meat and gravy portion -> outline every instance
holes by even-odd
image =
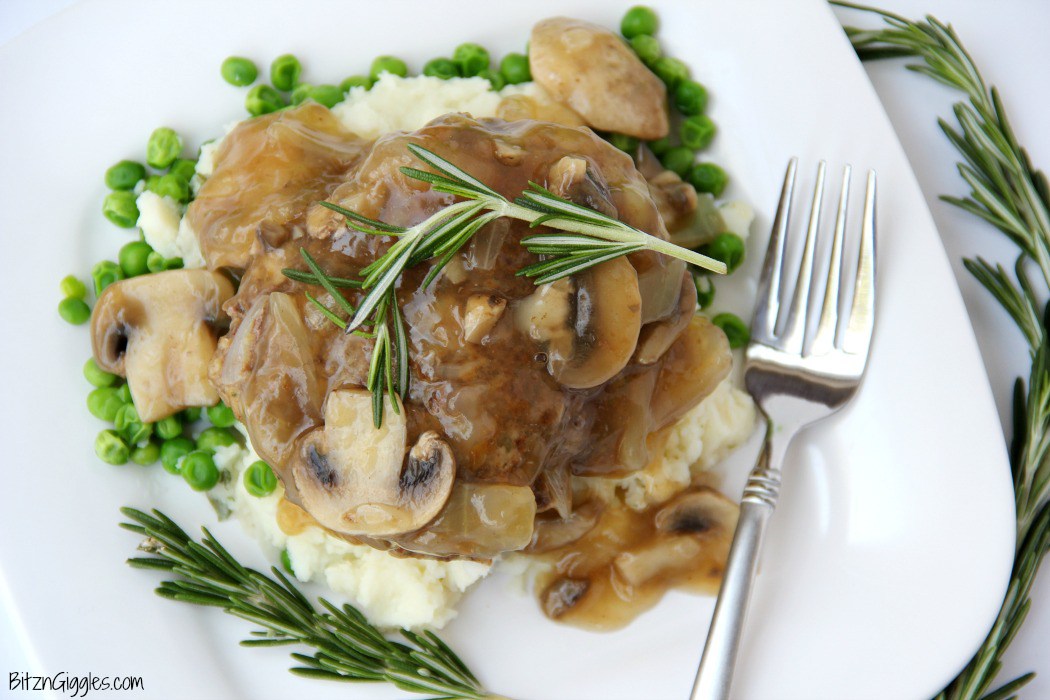
[[[696,290],[684,263],[647,251],[609,260],[579,274],[540,286],[516,273],[537,260],[518,241],[537,230],[509,217],[484,225],[430,284],[424,284],[432,263],[406,269],[395,290],[407,333],[409,389],[404,397],[385,398],[382,427],[373,425],[373,396],[366,388],[374,338],[345,333],[310,301],[309,294],[337,315],[346,312],[322,287],[289,279],[282,269],[304,270],[303,249],[332,277],[353,278],[391,247],[394,239],[349,229],[342,216],[318,203],[325,200],[378,221],[409,228],[457,200],[401,173],[402,166],[427,169],[407,148],[412,143],[433,151],[512,201],[533,181],[556,194],[667,240],[666,219],[678,227],[696,207],[696,193],[657,167],[643,176],[633,159],[580,123],[651,139],[667,134],[664,87],[613,34],[573,19],[541,22],[534,31],[531,58],[535,77],[561,105],[562,124],[531,117],[560,113],[519,96],[502,114],[511,121],[447,114],[416,131],[391,133],[371,143],[346,130],[327,108],[311,103],[244,121],[223,139],[214,168],[187,212],[209,270],[163,273],[172,293],[188,300],[165,315],[166,326],[200,337],[186,366],[199,387],[184,396],[168,392],[150,403],[152,420],[194,401],[220,397],[244,424],[253,446],[285,486],[278,519],[286,531],[318,526],[343,539],[408,556],[489,560],[507,552],[524,551],[551,563],[539,596],[550,617],[597,627],[616,627],[655,601],[666,586],[717,582],[735,517],[735,505],[699,484],[646,510],[631,510],[616,496],[586,486],[594,478],[619,479],[660,459],[661,435],[716,388],[732,368],[724,332],[696,313]],[[141,308],[147,295],[129,280],[108,288],[95,350],[115,372],[162,357],[149,349],[158,322]],[[580,48],[589,46],[609,57],[603,76],[578,77]],[[356,308],[364,293],[347,287],[339,292]],[[625,103],[607,103],[626,89]],[[144,380],[130,377],[133,394]]]

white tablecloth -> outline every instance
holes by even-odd
[[[965,195],[965,188],[955,169],[956,155],[936,126],[936,117],[951,117],[951,105],[959,96],[924,77],[903,70],[900,60],[869,65],[868,71],[905,148],[932,211],[954,269],[976,333],[1004,426],[1010,426],[1010,399],[1014,377],[1027,376],[1028,360],[1021,337],[994,301],[962,268],[962,258],[979,256],[1011,266],[1016,252],[999,232],[937,199],[940,194]],[[1050,130],[1046,116],[1050,111],[1050,42],[1046,41],[1050,24],[1050,3],[1034,0],[1011,0],[993,4],[982,0],[876,0],[876,4],[910,18],[928,13],[953,24],[990,84],[998,85],[1019,140],[1027,147],[1035,165],[1050,169]],[[1041,674],[1022,694],[1028,698],[1050,698],[1050,573],[1045,572],[1036,583],[1029,620],[1007,654],[1001,678],[1008,679],[1032,669]],[[1,0],[0,5],[0,45],[70,4],[75,0]],[[8,670],[31,668],[18,638],[0,619],[0,657]],[[842,11],[838,13],[852,23],[871,28],[879,23],[874,17]]]

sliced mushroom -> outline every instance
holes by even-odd
[[[703,487],[696,490],[681,494],[664,505],[655,515],[654,522],[657,531],[667,534],[685,534],[703,539],[720,539],[733,536],[739,512],[739,506],[714,489]]]
[[[229,322],[222,306],[233,294],[233,286],[224,275],[203,270],[174,270],[124,280],[110,285],[99,298],[92,315],[91,333],[95,360],[103,370],[127,377],[130,390],[140,417],[145,422],[154,422],[187,407],[214,405],[220,397],[208,377],[208,367],[217,346],[218,328]]]
[[[677,307],[674,314],[669,318],[648,324],[642,327],[634,360],[640,364],[648,365],[658,361],[689,325],[696,309],[697,303],[696,290],[691,275],[687,273],[682,276]]]
[[[480,344],[500,319],[506,307],[507,300],[495,294],[477,294],[467,298],[465,314],[463,320],[464,337],[467,342]]]
[[[603,27],[579,20],[561,17],[541,21],[533,27],[530,42],[530,68],[535,81],[586,120],[587,124],[597,129],[622,133],[648,140],[658,139],[667,135],[669,127],[666,105],[666,89],[662,81],[647,68],[620,37]]]
[[[705,557],[711,562],[699,572],[706,575],[713,568],[720,570],[727,554],[738,516],[738,506],[718,492],[708,488],[702,488],[678,496],[659,510],[654,517],[656,536],[641,546],[619,554],[614,560],[613,565],[620,576],[630,585],[637,586],[658,579],[676,579],[696,571],[699,557]]]
[[[535,340],[546,343],[547,365],[550,374],[565,387],[579,389],[597,386],[609,380],[624,368],[635,350],[641,325],[641,302],[636,271],[625,258],[616,258],[578,274],[571,283],[566,278],[542,287],[519,303],[515,311],[515,320],[519,330]]]
[[[540,596],[540,601],[545,614],[551,619],[558,620],[576,607],[586,595],[591,587],[591,582],[586,579],[581,579],[565,577],[556,580],[547,587]]]
[[[388,536],[420,529],[439,514],[450,495],[455,474],[455,461],[448,445],[433,432],[424,432],[406,456],[407,427],[404,407],[384,398],[384,419],[380,429],[373,426],[372,393],[363,389],[340,389],[330,393],[326,401],[324,427],[310,432],[302,440],[291,471],[303,508],[324,526],[336,532],[351,535]]]

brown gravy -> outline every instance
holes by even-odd
[[[713,591],[721,575],[737,507],[710,489],[698,487],[639,514],[619,503],[573,502],[573,481],[580,476],[618,476],[646,466],[655,457],[648,437],[667,427],[711,392],[729,371],[731,359],[724,333],[693,312],[692,284],[681,266],[661,256],[639,252],[621,261],[640,293],[640,333],[650,356],[629,356],[609,380],[583,389],[558,382],[548,361],[553,347],[522,329],[516,311],[537,288],[515,272],[535,259],[517,242],[532,231],[522,222],[501,219],[482,229],[429,288],[423,286],[427,263],[404,273],[397,291],[409,336],[411,389],[404,401],[410,445],[423,431],[435,431],[449,444],[456,461],[456,484],[445,510],[421,530],[380,538],[333,532],[335,536],[405,555],[485,559],[524,547],[535,522],[532,551],[554,566],[538,587],[543,608],[553,619],[597,629],[618,628],[655,603],[669,586]],[[334,300],[319,288],[291,281],[281,274],[282,267],[304,268],[298,249],[306,248],[330,276],[352,277],[389,247],[389,239],[346,229],[341,218],[315,203],[323,198],[390,224],[413,226],[453,200],[400,173],[399,165],[420,166],[405,148],[409,142],[425,145],[512,199],[532,180],[665,239],[668,235],[644,180],[628,157],[587,130],[534,121],[505,122],[449,114],[415,133],[390,135],[371,145],[344,131],[324,108],[310,105],[247,122],[227,136],[215,169],[189,211],[210,268],[228,268],[241,279],[238,292],[225,306],[232,319],[231,332],[221,340],[210,374],[221,396],[246,425],[254,446],[286,485],[277,520],[285,533],[296,534],[317,521],[303,509],[289,466],[309,433],[323,429],[324,403],[333,390],[364,386],[372,340],[342,333],[306,301],[307,291],[336,311]],[[506,307],[478,341],[464,323],[472,299]],[[587,330],[581,352],[599,354],[608,340]],[[679,522],[669,515],[685,503],[697,511]],[[560,530],[564,540],[555,546],[543,532]],[[572,178],[579,161],[585,162],[587,179]],[[616,292],[587,303],[616,303]],[[346,299],[356,305],[361,293],[348,289]],[[501,526],[514,536],[493,537]]]

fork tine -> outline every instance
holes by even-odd
[[[821,315],[815,337],[809,354],[816,355],[825,354],[833,349],[838,318],[838,305],[840,292],[843,240],[848,207],[848,199],[851,175],[851,166],[846,165],[844,169],[829,266]]]
[[[751,332],[752,339],[771,344],[774,340],[776,320],[779,312],[779,300],[781,271],[783,264],[784,249],[792,201],[797,165],[797,158],[793,156],[788,163],[764,261],[757,296],[758,302],[753,318]]]
[[[806,239],[794,294],[788,314],[786,326],[779,339],[778,347],[784,351],[801,355],[805,338],[814,253],[817,233],[819,227],[820,211],[823,194],[826,166],[826,162],[822,160],[818,166],[817,179],[814,191]]]
[[[850,316],[844,336],[842,349],[846,352],[866,356],[872,335],[874,320],[876,245],[875,239],[876,219],[875,209],[876,195],[876,176],[873,169],[868,175],[864,209],[860,250],[858,259],[856,283]]]

